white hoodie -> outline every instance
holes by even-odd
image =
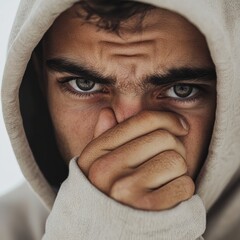
[[[93,186],[89,182],[77,166],[75,159],[70,162],[69,173],[62,162],[54,162],[55,169],[48,165],[49,159],[56,159],[57,153],[54,139],[48,136],[52,131],[45,107],[41,101],[35,81],[36,73],[33,67],[32,53],[43,36],[57,17],[64,11],[73,5],[78,0],[22,0],[15,21],[9,43],[9,48],[2,88],[2,99],[4,118],[14,151],[23,173],[31,188],[24,186],[0,200],[0,240],[29,239],[122,239],[180,239],[185,240],[204,239],[215,240],[228,239],[235,240],[240,239],[240,108],[240,0],[204,0],[200,1],[186,0],[156,0],[142,1],[177,13],[183,16],[193,24],[205,35],[212,58],[216,67],[217,77],[217,99],[216,118],[208,155],[196,182],[196,194],[190,199],[169,210],[157,212],[136,210],[120,204],[104,195]],[[57,195],[55,190],[61,185]]]

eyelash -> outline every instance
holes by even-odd
[[[66,77],[68,78],[63,78],[59,80],[57,80],[60,85],[60,88],[65,92],[72,95],[76,96],[80,98],[90,98],[95,96],[99,94],[104,94],[109,93],[106,90],[106,86],[105,88],[103,84],[103,88],[101,90],[92,92],[84,92],[82,93],[74,90],[69,84],[69,82],[75,80],[79,78],[77,77]]]
[[[162,98],[166,99],[170,99],[170,100],[175,102],[178,103],[184,104],[185,103],[193,103],[197,101],[198,99],[202,97],[205,92],[206,94],[206,86],[204,89],[204,86],[198,84],[188,83],[183,83],[179,82],[178,84],[187,86],[197,89],[198,92],[191,97],[181,98],[176,98],[167,96],[163,97]],[[177,84],[172,84],[170,85],[166,85],[163,90],[165,92],[170,89],[177,85]],[[159,99],[161,99],[161,98],[160,96]]]
[[[110,92],[108,91],[106,91],[106,86],[103,84],[100,85],[104,85],[103,86],[100,91],[91,92],[87,92],[83,93],[76,91],[69,85],[69,82],[77,79],[79,77],[66,77],[68,78],[63,78],[59,80],[58,81],[62,90],[67,93],[83,99],[87,99],[98,95],[99,94],[106,94]],[[181,83],[177,83],[181,85],[181,84],[192,87],[198,90],[198,91],[194,96],[185,98],[175,98],[166,96],[160,97],[157,98],[159,99],[169,99],[174,102],[183,104],[186,103],[192,103],[197,101],[203,94],[206,90],[203,86],[195,84]],[[164,86],[163,91],[165,92],[175,86],[177,85],[175,84],[170,84],[172,85],[168,85]]]

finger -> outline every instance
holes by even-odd
[[[118,165],[118,161],[122,168],[135,168],[157,155],[163,152],[167,151],[172,150],[180,154],[184,158],[186,158],[186,151],[184,146],[182,142],[175,136],[168,132],[164,130],[157,130],[153,132],[140,137],[129,142],[123,145],[109,153],[102,158],[106,158],[106,163],[109,164],[107,158],[109,158],[109,161],[113,162],[111,159],[114,159],[114,164]]]
[[[84,150],[81,155],[79,159],[79,164],[83,171],[87,172],[87,170],[96,159],[111,151],[120,146],[134,139],[158,129],[163,129],[177,136],[183,136],[188,133],[187,126],[186,128],[187,123],[182,123],[185,121],[180,117],[174,113],[166,112],[160,112],[146,111],[140,113],[108,130],[100,136],[92,141]]]
[[[187,173],[187,167],[186,163],[184,159],[181,155],[174,151],[166,151],[158,155],[141,165],[137,168],[125,180],[131,182],[132,188],[141,189],[138,191],[146,191],[156,189],[166,184],[174,179],[179,177]]]
[[[186,200],[191,198],[193,196],[195,189],[195,185],[192,179],[188,176],[185,175],[175,179],[162,187],[154,191],[150,192],[147,193],[140,201],[136,203],[136,207],[139,208],[146,210],[151,210],[155,211],[164,210],[174,207],[178,204]]]
[[[111,197],[120,202],[124,204],[138,209],[155,211],[164,210],[171,208],[184,201],[192,197],[195,190],[195,186],[193,181],[189,176],[184,175],[172,181],[160,188],[156,190],[152,191],[148,191],[141,193],[136,193],[136,191],[126,186],[120,182],[114,185],[111,192]]]
[[[96,138],[109,129],[117,125],[117,121],[114,113],[112,109],[108,108],[103,108],[105,109],[102,109],[99,115],[97,123],[95,127],[94,133],[94,137],[92,138]]]
[[[182,143],[178,138],[166,131],[160,130],[156,131],[136,139],[130,142],[99,158],[90,166],[89,170],[86,174],[91,182],[101,190],[106,193],[109,192],[112,183],[123,176],[132,172],[136,172],[136,177],[141,177],[144,171],[144,168],[149,168],[152,172],[151,165],[156,164],[162,164],[154,161],[166,157],[165,166],[163,165],[163,169],[167,174],[167,171],[172,171],[173,178],[180,176],[172,170],[169,165],[173,164],[173,161],[177,161],[179,157],[183,166],[185,164],[184,158],[186,158],[185,148]],[[140,171],[140,176],[137,172]],[[157,181],[154,183],[157,184]]]
[[[181,117],[175,113],[167,112],[147,111],[143,111],[136,115],[119,124],[114,128],[110,129],[103,134],[103,135],[96,140],[101,143],[104,138],[103,146],[107,146],[113,149],[131,140],[150,132],[154,131],[158,129],[163,129],[168,131],[177,136],[183,136],[188,133],[188,129],[186,121]]]

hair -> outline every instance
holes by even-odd
[[[86,21],[94,23],[98,27],[105,30],[112,32],[119,32],[122,22],[127,20],[133,17],[137,17],[137,21],[134,28],[137,30],[141,29],[142,23],[145,16],[151,9],[156,8],[151,5],[137,2],[122,0],[82,0],[78,3],[83,11],[81,11],[77,14]]]

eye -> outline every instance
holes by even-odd
[[[199,89],[198,88],[188,84],[177,84],[167,90],[166,93],[167,96],[170,97],[179,99],[183,99],[190,98],[196,95],[199,91]]]
[[[64,77],[57,80],[59,84],[60,89],[65,93],[71,94],[72,96],[77,97],[84,99],[93,98],[97,96],[105,96],[109,93],[109,89],[107,85],[103,83],[98,83],[97,80],[90,80],[87,78],[80,77],[76,77],[72,76],[73,77]]]
[[[93,81],[85,79],[79,78],[74,78],[76,79],[69,80],[68,83],[75,91],[80,92],[93,92],[101,90],[101,84],[98,84]]]

